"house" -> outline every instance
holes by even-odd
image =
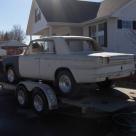
[[[86,1],[68,0],[33,0],[29,19],[28,23],[27,32],[28,35],[40,35],[44,36],[55,35],[81,35],[83,34],[82,27],[80,23],[94,19],[96,17],[98,9],[100,4],[92,2],[92,3]]]
[[[33,0],[27,30],[27,35],[39,35],[43,36],[58,35],[80,35],[89,36],[97,40],[100,46],[102,46],[105,51],[121,52],[132,53],[136,53],[136,13],[136,0],[105,0],[100,3],[88,1],[74,0]]]
[[[27,45],[19,42],[15,40],[11,40],[7,41],[0,41],[0,49],[2,49],[6,50],[8,56],[9,55],[18,55],[22,53],[25,47],[27,47]]]

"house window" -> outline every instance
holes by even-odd
[[[98,24],[98,42],[100,46],[107,47],[107,23],[100,23],[102,24]]]
[[[102,23],[95,25],[89,27],[89,36],[96,40],[98,41],[96,42],[98,42],[100,46],[107,47],[107,22],[103,23]]]
[[[39,8],[38,7],[35,11],[35,22],[37,22],[41,20],[41,13]]]
[[[122,21],[122,28],[131,29],[133,28],[133,24],[132,21]]]
[[[92,25],[94,26],[90,26],[89,29],[89,36],[94,39],[96,39],[96,31],[97,33],[96,27],[97,29],[96,25]]]
[[[136,21],[132,21],[122,20],[118,20],[118,28],[120,29],[124,29],[122,28],[127,29],[136,29]]]

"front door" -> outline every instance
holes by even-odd
[[[24,55],[20,56],[19,59],[19,70],[21,77],[32,78],[36,79],[40,79],[40,60],[41,54],[42,54],[44,50],[43,46],[45,42],[40,40],[38,41],[39,40],[32,42],[28,48],[25,52]]]
[[[40,57],[36,54],[35,55],[31,55],[21,56],[19,59],[19,70],[22,77],[33,78],[39,78],[39,73],[40,75],[39,70],[40,63],[39,65],[40,61]]]

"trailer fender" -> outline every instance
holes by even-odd
[[[31,92],[36,88],[39,88],[45,95],[47,99],[49,106],[49,110],[53,110],[58,108],[58,103],[56,95],[54,92],[54,91],[49,85],[45,84],[42,83],[25,81],[26,82],[21,82],[17,85],[24,85],[30,93]]]
[[[37,87],[35,88],[38,88],[43,91],[47,99],[49,105],[49,109],[52,110],[59,108],[58,107],[57,97],[56,96],[53,90],[50,86],[46,85],[40,85]]]

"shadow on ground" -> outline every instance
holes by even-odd
[[[69,116],[65,116],[57,113],[54,113],[43,118],[41,118],[36,115],[31,111],[18,108],[16,102],[14,95],[12,93],[5,91],[1,91],[0,94],[0,135],[3,136],[53,136],[106,136],[108,132],[109,132],[111,128],[110,124],[108,120],[103,122],[99,123],[98,124],[99,120],[89,119],[78,118]]]

